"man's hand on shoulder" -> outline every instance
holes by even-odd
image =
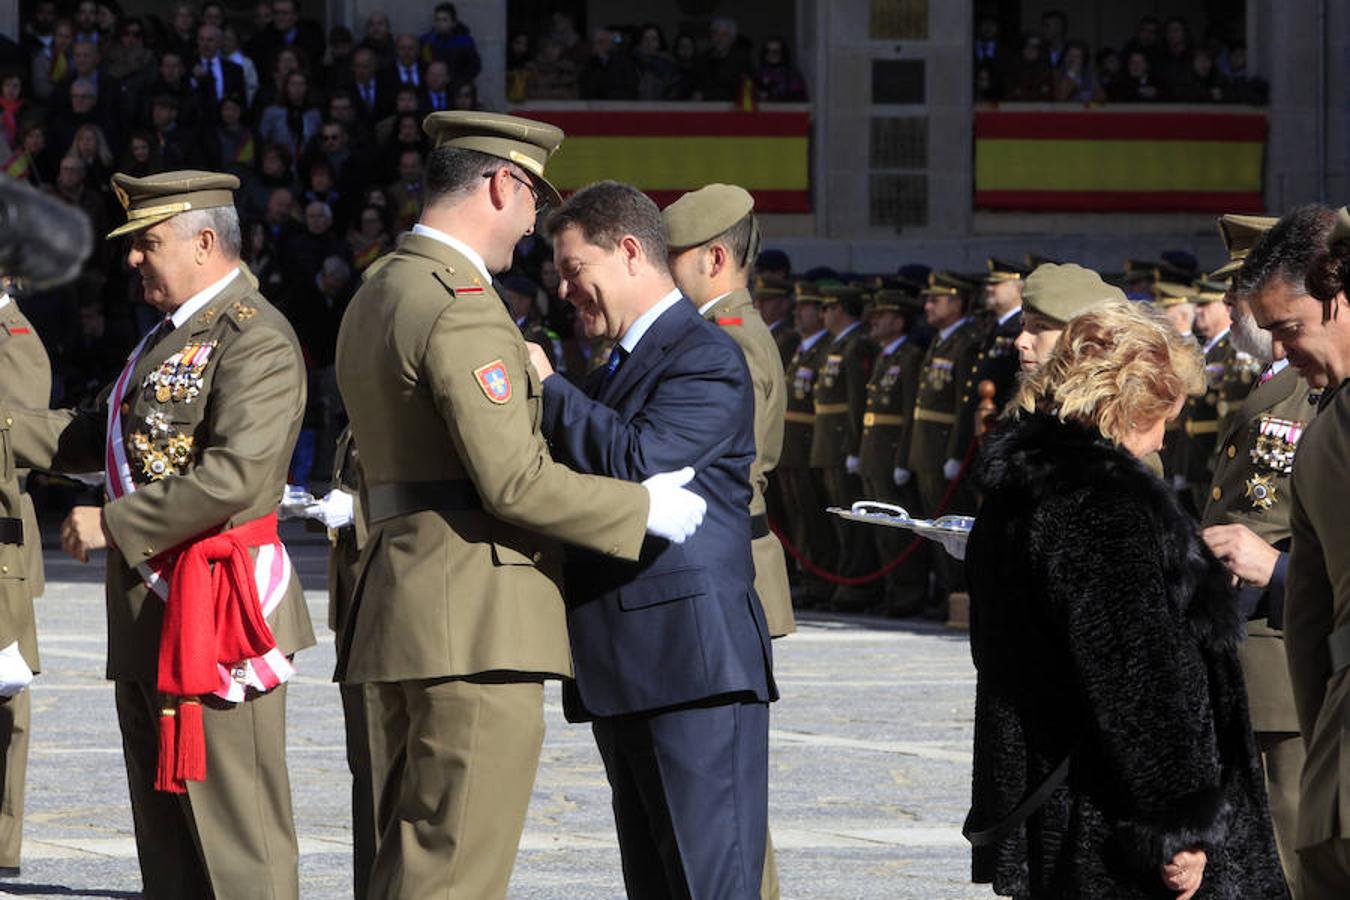
[[[542,346],[530,341],[526,341],[530,362],[541,382],[554,374],[554,370]]]

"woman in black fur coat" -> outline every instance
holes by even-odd
[[[1245,630],[1226,572],[1200,541],[1195,524],[1166,485],[1137,460],[1160,446],[1166,420],[1176,415],[1187,392],[1200,387],[1202,362],[1193,344],[1182,342],[1167,325],[1137,306],[1113,300],[1072,319],[1044,367],[1028,375],[1015,402],[1014,419],[990,439],[977,472],[985,498],[965,555],[972,603],[971,644],[978,671],[972,805],[965,829],[973,844],[973,879],[1015,898],[1214,898],[1258,900],[1287,897],[1253,742],[1236,646]]]

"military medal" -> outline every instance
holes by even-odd
[[[1253,509],[1259,511],[1269,510],[1274,504],[1276,499],[1275,476],[1269,472],[1264,474],[1255,474],[1246,482],[1245,495],[1250,501]]]
[[[254,307],[245,304],[237,300],[232,306],[232,310],[238,319],[245,321],[255,315],[257,311]]]
[[[953,365],[952,360],[943,358],[932,358],[927,379],[930,388],[935,391],[941,391],[951,382]]]
[[[163,435],[172,430],[167,412],[160,410],[155,410],[145,417],[144,423],[153,435]]]
[[[843,356],[838,354],[829,354],[826,359],[826,364],[822,373],[822,381],[825,387],[833,387],[835,381],[839,373],[843,360]]]
[[[1291,475],[1297,444],[1305,427],[1302,422],[1262,415],[1257,422],[1258,435],[1250,454],[1252,462],[1259,467],[1284,475]]]
[[[143,432],[133,432],[129,437],[127,442],[133,452],[139,455],[148,452],[151,448],[151,443],[149,438]]]
[[[170,461],[164,452],[159,450],[152,450],[145,454],[141,460],[143,474],[151,481],[159,481],[171,474],[176,474]]]
[[[194,442],[192,435],[179,434],[169,438],[165,451],[168,458],[175,467],[182,468],[191,462]]]
[[[814,370],[809,367],[803,366],[797,368],[794,380],[794,393],[797,400],[805,400],[810,396],[811,392],[812,383],[814,379]]]

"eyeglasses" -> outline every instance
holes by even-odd
[[[540,213],[544,211],[549,206],[549,202],[548,198],[542,195],[533,182],[522,178],[514,173],[508,170],[508,175],[514,180],[525,186],[531,193],[534,200],[535,212]],[[482,174],[485,179],[490,179],[496,175],[495,171]]]

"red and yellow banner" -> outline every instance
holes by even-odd
[[[1181,112],[1039,111],[981,110],[975,114],[975,204],[984,209],[1093,212],[1263,212],[1262,175],[1267,121],[1264,113],[1211,113],[1199,110]]]
[[[517,114],[558,125],[566,134],[563,144],[547,165],[547,177],[564,194],[600,180],[611,179],[634,184],[663,206],[685,192],[716,181],[741,185],[754,195],[758,213],[806,213],[811,211],[809,151],[811,114],[805,111],[663,111],[640,110],[572,111],[529,109]]]

